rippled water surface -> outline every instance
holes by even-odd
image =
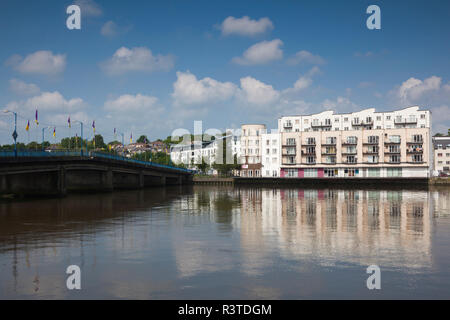
[[[73,195],[60,199],[38,199],[18,201],[1,200],[0,205],[0,299],[84,299],[103,298],[172,299],[299,299],[308,298],[450,298],[450,188],[432,189],[427,191],[381,190],[288,189],[191,186],[89,195]],[[66,287],[66,268],[70,265],[81,266],[82,290],[70,292]],[[366,268],[373,263],[381,268],[381,290],[368,290],[366,286]]]

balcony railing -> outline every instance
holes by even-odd
[[[371,121],[359,121],[361,122],[352,121],[352,126],[368,126],[373,125],[373,120],[369,120]]]
[[[330,123],[324,123],[320,122],[322,123],[313,123],[312,122],[311,127],[315,128],[324,127],[330,127],[333,125]]]
[[[413,118],[408,118],[410,119],[394,119],[394,124],[413,124],[417,123],[417,118],[411,119]]]
[[[292,128],[292,123],[288,122],[287,122],[283,124],[283,127],[286,128]]]

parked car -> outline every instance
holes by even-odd
[[[444,172],[440,172],[439,175],[439,177],[449,177],[450,175],[448,173]]]

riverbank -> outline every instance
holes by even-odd
[[[214,185],[253,185],[276,186],[292,185],[309,187],[312,186],[323,186],[328,187],[332,186],[341,187],[352,187],[356,186],[373,187],[399,187],[407,189],[427,188],[429,185],[440,186],[450,186],[450,179],[446,178],[388,178],[301,178],[287,178],[271,177],[267,178],[263,177],[254,178],[242,177],[228,177],[200,176],[194,176],[193,180],[194,184],[203,185],[207,184]]]

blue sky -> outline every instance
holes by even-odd
[[[203,128],[233,128],[249,122],[266,123],[269,128],[275,128],[277,118],[282,115],[320,112],[326,109],[347,112],[372,107],[382,110],[391,110],[411,105],[420,105],[433,111],[433,132],[444,131],[450,126],[450,23],[448,16],[450,5],[449,1],[103,1],[99,0],[39,1],[4,0],[0,4],[0,107],[19,112],[19,141],[40,140],[42,125],[56,126],[58,140],[64,136],[77,133],[78,126],[67,129],[67,117],[82,120],[89,127],[94,119],[98,133],[102,133],[108,141],[113,139],[113,128],[117,127],[128,138],[146,134],[150,138],[164,138],[177,128],[193,130],[193,120],[203,120]],[[81,30],[68,30],[66,26],[66,8],[73,3],[81,6]],[[366,26],[366,8],[373,3],[381,8],[381,30],[369,30]],[[3,113],[0,117],[0,143],[11,143],[12,115]],[[33,123],[36,106],[39,111],[40,128],[32,124],[29,134],[24,131],[27,120]],[[92,136],[92,130],[87,129],[85,133]]]

